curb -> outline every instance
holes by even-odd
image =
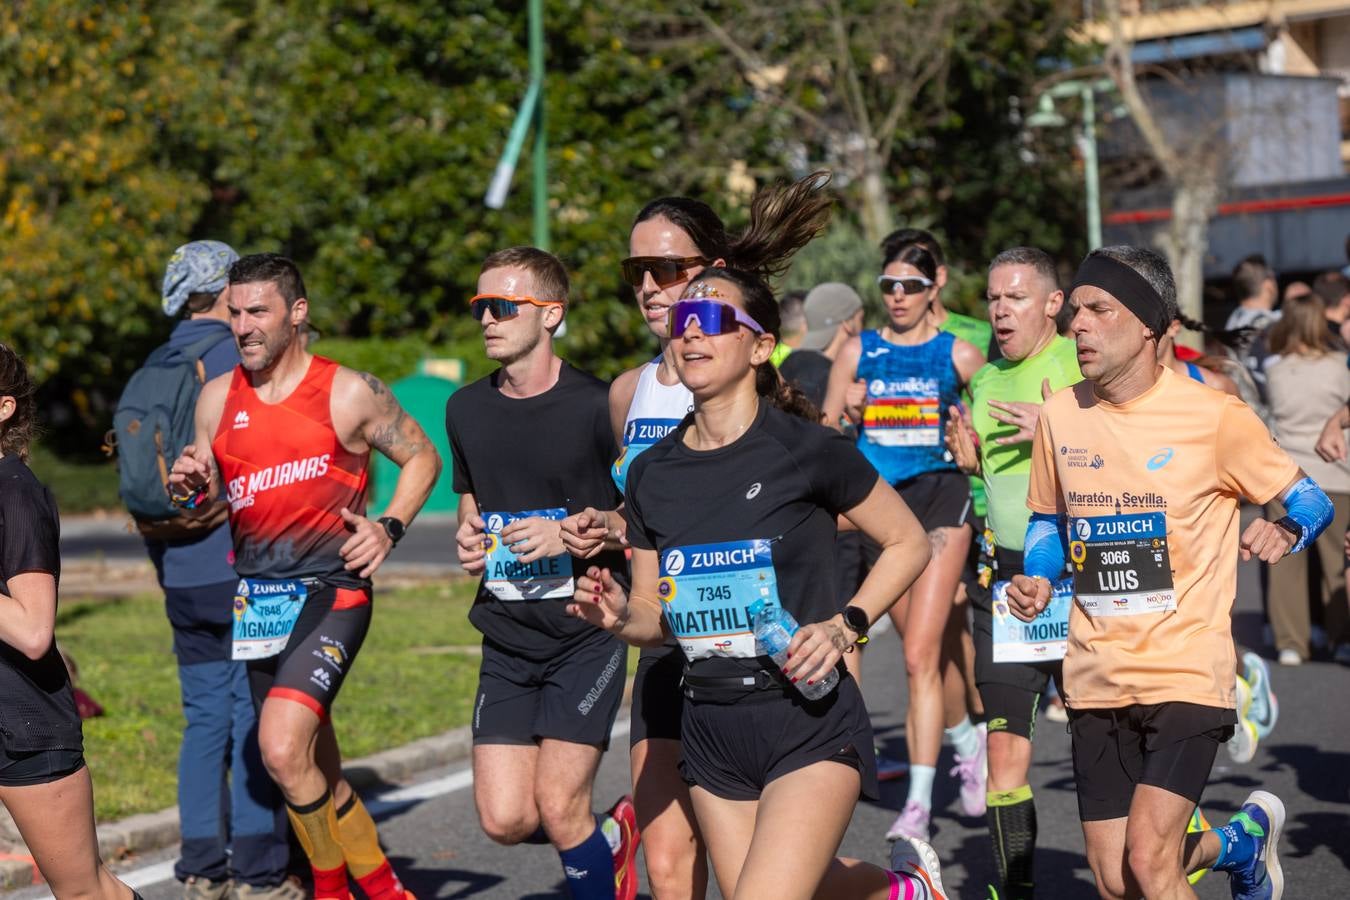
[[[354,789],[362,790],[413,776],[427,770],[468,758],[471,754],[472,740],[470,726],[463,726],[441,734],[415,740],[408,744],[347,762],[343,772]],[[99,824],[97,830],[99,852],[104,862],[113,862],[134,854],[150,852],[177,843],[180,838],[180,825],[177,805],[156,812],[136,815],[114,822]],[[0,890],[13,890],[42,883],[41,876],[23,844],[18,843],[11,852],[0,852]]]
[[[470,758],[472,750],[471,726],[462,726],[440,734],[415,740],[407,744],[346,762],[343,768],[344,775],[354,789],[360,791],[410,778],[428,770]],[[118,821],[99,824],[97,830],[99,852],[104,862],[115,862],[133,854],[149,853],[180,841],[180,825],[177,805],[156,812],[135,815]],[[18,889],[42,883],[41,876],[14,829],[15,845],[6,851],[4,841],[0,840],[0,892]],[[626,680],[620,712],[630,706],[633,680],[631,674]],[[0,806],[0,836],[13,829],[7,813]]]

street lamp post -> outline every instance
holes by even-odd
[[[499,160],[484,201],[489,208],[500,209],[504,204],[526,135],[532,123],[534,127],[533,162],[533,242],[538,249],[548,250],[550,245],[548,195],[547,142],[544,107],[544,90],[545,68],[542,0],[528,0],[528,28],[530,77],[525,96],[514,120],[506,146]]]
[[[1040,95],[1038,110],[1025,120],[1028,127],[1065,127],[1069,122],[1055,109],[1055,99],[1078,97],[1081,103],[1081,128],[1075,138],[1084,157],[1084,168],[1089,252],[1102,246],[1101,218],[1096,130],[1095,93],[1113,90],[1114,84],[1108,79],[1091,80],[1068,80],[1056,84]]]

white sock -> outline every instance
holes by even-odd
[[[945,729],[945,733],[958,754],[964,759],[968,759],[978,753],[979,747],[979,732],[967,715],[956,725],[951,728]]]
[[[937,767],[911,764],[909,774],[909,787],[907,802],[917,802],[926,810],[931,810],[932,800],[932,790]]]

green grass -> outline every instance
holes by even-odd
[[[102,509],[123,509],[118,492],[118,474],[114,462],[105,459],[75,460],[57,456],[39,444],[32,447],[29,465],[37,477],[52,490],[62,515],[89,512]]]
[[[63,600],[57,622],[57,638],[79,663],[82,688],[105,707],[105,716],[84,722],[86,756],[95,780],[96,818],[106,821],[175,804],[177,756],[183,724],[171,631],[164,614],[162,595],[141,595],[110,600]],[[447,584],[378,594],[372,628],[336,706],[334,719],[345,758],[355,758],[468,723],[480,659],[463,648],[478,648],[481,638],[466,619],[476,582],[461,578]]]

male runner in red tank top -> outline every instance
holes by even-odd
[[[307,352],[303,338],[309,310],[302,279],[293,261],[273,253],[240,258],[230,269],[229,315],[242,359],[240,367],[205,384],[196,408],[196,439],[176,462],[169,480],[176,501],[188,508],[222,492],[228,501],[240,584],[235,601],[235,658],[247,659],[255,702],[260,703],[259,740],[264,763],[286,798],[291,822],[311,861],[317,898],[349,898],[348,870],[372,900],[401,900],[408,896],[380,849],[373,820],[344,778],[329,711],[368,629],[371,617],[371,578],[430,494],[440,469],[440,458],[422,430],[378,379]],[[365,517],[368,463],[372,447],[402,468],[385,516],[375,521]]]

